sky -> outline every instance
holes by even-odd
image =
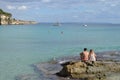
[[[56,21],[63,22],[90,22],[95,23],[93,22],[102,23],[120,23],[120,0],[0,0],[0,8],[7,12],[8,12],[12,13],[12,17],[17,19],[26,20],[30,20],[40,22],[58,22]]]

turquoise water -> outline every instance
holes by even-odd
[[[67,24],[63,24],[60,26],[53,26],[53,24],[46,24],[26,25],[4,25],[0,26],[0,80],[14,80],[15,76],[23,74],[34,74],[33,67],[32,69],[31,64],[42,62],[46,61],[54,57],[57,57],[71,55],[79,55],[79,52],[81,52],[85,46],[86,47],[89,49],[93,48],[96,52],[103,51],[120,50],[120,25],[116,24],[88,24],[88,26],[83,26],[83,24],[78,24],[68,23],[70,24],[65,23]]]

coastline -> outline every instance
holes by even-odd
[[[79,59],[79,55],[75,56],[77,55],[74,56],[68,56],[60,57],[55,59],[55,58],[47,62],[42,62],[34,64],[32,66],[34,70],[38,75],[33,74],[29,75],[31,74],[25,74],[16,76],[16,80],[33,80],[31,79],[36,80],[52,80],[50,79],[55,80],[69,80],[67,79],[72,80],[80,80],[78,79],[71,79],[68,77],[61,77],[54,75],[62,69],[62,68],[61,64],[66,62],[73,61],[80,61]],[[97,61],[107,62],[111,62],[111,61],[116,63],[116,62],[120,63],[120,58],[119,60],[120,55],[120,51],[105,51],[103,52],[99,52],[95,53],[97,54]],[[118,80],[120,79],[119,75],[120,73],[115,73],[113,74],[109,77],[105,80]]]
[[[1,9],[0,10],[0,25],[17,25],[30,24],[36,24],[38,23],[34,21],[30,21],[20,20],[13,18],[12,19],[12,14],[4,11]]]

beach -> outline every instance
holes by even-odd
[[[2,80],[13,80],[21,76],[27,75],[28,76],[32,76],[37,79],[38,75],[41,80],[45,80],[48,78],[43,77],[43,75],[41,72],[40,75],[34,71],[34,69],[33,65],[39,63],[47,62],[51,60],[52,59],[62,60],[64,63],[64,59],[70,59],[72,58],[68,56],[72,56],[73,59],[75,55],[76,57],[78,59],[79,54],[86,46],[88,49],[92,49],[98,54],[96,55],[101,55],[108,51],[113,52],[111,51],[116,51],[115,55],[116,54],[117,55],[117,50],[119,54],[120,48],[120,36],[119,38],[120,29],[119,24],[86,24],[89,26],[83,26],[83,24],[81,23],[66,23],[60,24],[62,25],[58,27],[53,25],[52,23],[40,23],[42,24],[28,25],[1,25],[0,28],[0,75],[1,73],[0,78]],[[110,54],[113,56],[111,60],[114,59],[114,54]],[[102,56],[104,57],[108,56],[107,57],[109,60],[109,56],[107,55]],[[120,58],[117,56],[116,57],[118,58],[115,58],[116,60]],[[45,79],[41,79],[43,78],[45,78]],[[62,31],[62,35],[61,33]]]

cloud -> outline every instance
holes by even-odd
[[[42,2],[47,3],[51,2],[51,0],[41,0]]]
[[[2,0],[0,1],[7,2],[16,3],[16,2],[20,3],[29,2],[34,1],[32,0]],[[39,0],[35,0],[37,1]]]
[[[45,2],[46,3],[52,1],[50,0],[0,0],[4,2],[5,2],[18,3],[22,3],[35,2]]]
[[[28,7],[23,5],[21,6],[20,6],[16,9],[21,10],[26,10],[27,8]]]
[[[7,5],[6,8],[10,10],[25,10],[29,7],[23,5],[21,6],[17,6]]]
[[[12,10],[17,8],[15,6],[7,5],[7,9]]]
[[[103,2],[107,0],[101,0],[99,1],[103,1]]]
[[[75,15],[71,17],[75,18],[78,18],[80,16]]]
[[[111,16],[115,16],[119,17],[120,15],[120,0],[0,0],[0,7],[4,9],[5,8],[6,10],[6,8],[11,11],[11,12],[16,13],[15,9],[16,11],[17,9],[18,13],[23,13],[21,10],[22,10],[26,11],[27,9],[27,13],[23,12],[25,13],[23,14],[26,14],[27,16],[28,13],[33,14],[35,14],[37,11],[37,15],[39,15],[43,17],[44,16],[50,16],[54,18],[55,16],[55,15],[59,18],[61,19],[62,17],[60,16],[64,16],[63,18],[70,16],[72,18],[76,20],[78,19],[79,20],[89,20],[93,19],[93,20],[98,18],[99,20],[99,17],[102,21],[102,18],[106,18],[105,22],[106,21],[110,19],[106,19],[109,18]],[[5,7],[3,6],[8,5]],[[21,16],[23,15],[21,14],[20,14]],[[50,20],[49,17],[48,20]],[[116,19],[115,17],[114,20]],[[66,18],[65,20],[67,20]]]

